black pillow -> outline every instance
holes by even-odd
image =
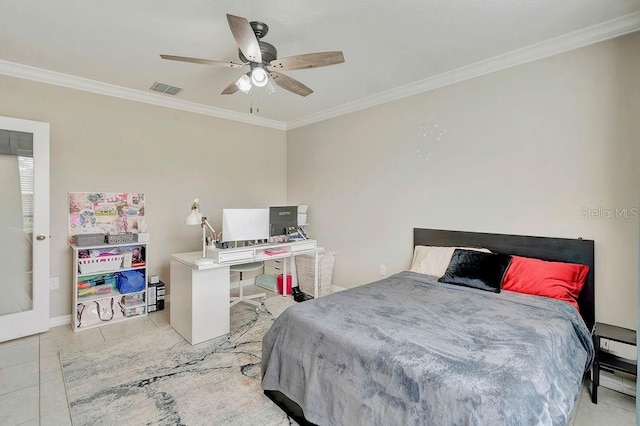
[[[508,268],[511,261],[511,256],[503,254],[482,252],[470,250],[459,249],[455,249],[448,267],[445,273],[438,281],[444,283],[459,285],[497,293],[501,291],[502,280]]]

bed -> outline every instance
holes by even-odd
[[[471,248],[484,248],[493,253],[586,266],[583,286],[577,299],[579,310],[564,301],[511,291],[494,292],[440,282],[436,276],[406,270],[376,282],[289,307],[275,322],[263,339],[262,362],[262,385],[266,395],[301,424],[340,425],[383,425],[539,424],[546,425],[567,424],[571,419],[584,377],[594,357],[590,333],[594,321],[594,243],[590,240],[537,237],[425,229],[414,229],[414,246],[465,247],[454,254],[468,255]]]

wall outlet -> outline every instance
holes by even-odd
[[[50,290],[58,290],[59,288],[59,277],[52,277],[54,278],[50,278],[49,284],[50,288]]]
[[[386,265],[380,264],[379,267],[379,274],[382,276],[386,275]]]

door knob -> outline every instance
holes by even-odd
[[[39,235],[35,238],[39,241],[45,240],[46,237],[45,236],[40,234],[41,235]]]

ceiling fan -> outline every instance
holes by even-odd
[[[272,67],[279,70],[293,70],[320,67],[343,63],[344,57],[342,51],[335,51],[301,54],[278,59],[276,47],[261,40],[267,33],[269,28],[265,23],[257,21],[250,22],[245,18],[227,14],[228,24],[238,46],[240,63],[161,54],[160,57],[164,59],[232,68],[250,67],[250,71],[240,77],[225,88],[221,94],[226,95],[233,94],[239,90],[248,93],[252,86],[263,87],[269,83],[269,76],[279,87],[301,96],[306,96],[314,92],[310,88],[298,81],[281,73],[268,69]]]

